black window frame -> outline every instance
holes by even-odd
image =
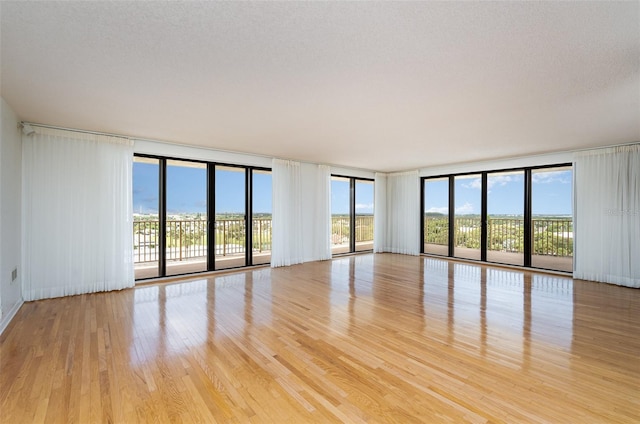
[[[349,207],[350,213],[349,221],[350,225],[349,230],[350,239],[349,244],[349,251],[345,252],[332,254],[334,256],[350,255],[356,253],[368,253],[373,252],[373,248],[365,250],[360,250],[356,251],[356,211],[355,213],[356,205],[356,181],[365,181],[374,183],[374,194],[375,192],[375,179],[369,178],[356,177],[338,174],[331,174],[331,178],[335,177],[349,180]],[[375,206],[374,208],[374,215],[375,213]]]
[[[224,270],[239,269],[253,266],[252,243],[252,225],[248,225],[253,222],[253,198],[252,194],[253,184],[253,170],[272,172],[272,168],[201,160],[140,153],[134,153],[134,158],[138,157],[158,160],[159,171],[158,186],[158,216],[159,222],[158,227],[160,235],[158,242],[158,275],[150,277],[135,279],[136,282],[160,278],[200,274],[206,272]],[[207,171],[207,269],[203,271],[166,275],[166,224],[167,220],[166,207],[167,162],[172,160],[186,162],[205,164]],[[215,171],[217,166],[244,169],[245,177],[245,263],[243,266],[216,269],[215,250]],[[265,263],[260,266],[268,265]]]
[[[500,265],[515,266],[512,264],[487,261],[487,224],[488,216],[487,212],[488,198],[488,175],[494,173],[524,171],[524,195],[523,202],[524,212],[523,216],[524,222],[524,230],[523,267],[558,272],[565,272],[555,269],[536,267],[532,266],[532,222],[533,218],[532,211],[532,174],[536,171],[547,169],[568,167],[574,172],[572,162],[546,165],[495,169],[471,172],[451,173],[420,177],[420,230],[421,236],[420,253],[441,257],[445,257]],[[481,241],[480,245],[481,255],[481,260],[456,257],[455,252],[455,176],[479,175],[481,179]],[[424,225],[425,180],[448,179],[449,190],[448,195],[448,225],[449,229],[448,252],[447,256],[434,253],[426,253],[424,247],[425,233],[426,229]],[[572,210],[572,220],[575,212]]]

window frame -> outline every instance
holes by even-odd
[[[349,180],[349,221],[350,225],[349,230],[349,251],[340,253],[331,253],[335,257],[345,255],[349,255],[357,253],[368,253],[373,252],[373,248],[364,250],[356,250],[356,229],[355,231],[356,223],[356,181],[364,181],[373,183],[374,187],[374,205],[375,203],[375,179],[371,178],[356,177],[339,174],[331,174],[331,178],[341,178]],[[374,215],[375,213],[375,205],[374,207]]]
[[[532,244],[533,240],[532,229],[533,225],[532,204],[532,176],[533,172],[546,169],[561,168],[571,168],[572,176],[575,171],[572,163],[558,163],[545,165],[494,169],[478,171],[440,174],[420,177],[420,230],[421,236],[420,253],[435,256],[489,263],[498,265],[521,266],[501,262],[487,261],[487,235],[488,215],[487,211],[488,201],[488,176],[495,173],[512,172],[524,172],[524,186],[523,211],[524,226],[523,267],[544,270],[565,272],[557,269],[534,267],[532,263],[533,248]],[[455,178],[470,175],[479,175],[481,179],[481,241],[480,245],[481,259],[468,259],[455,256]],[[448,252],[447,256],[434,253],[425,252],[425,209],[424,205],[425,199],[425,182],[429,180],[436,180],[448,179],[448,223],[449,229]],[[574,212],[572,209],[572,222],[574,219]]]
[[[199,274],[205,272],[245,268],[253,266],[252,243],[252,226],[253,212],[252,179],[254,170],[272,172],[272,168],[246,165],[232,164],[227,163],[140,153],[134,153],[134,161],[136,157],[158,160],[158,231],[161,235],[158,239],[158,272],[156,276],[135,279],[136,282],[160,278]],[[207,247],[206,270],[186,273],[167,275],[166,245],[167,201],[167,161],[176,161],[206,164],[207,174]],[[245,264],[241,266],[217,269],[215,257],[215,173],[216,167],[227,167],[243,169],[245,174],[244,182],[245,192]],[[265,263],[259,265],[269,265]]]

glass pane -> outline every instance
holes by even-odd
[[[374,181],[356,180],[355,185],[355,249],[357,251],[373,250],[374,224]]]
[[[331,236],[332,254],[346,253],[350,252],[350,178],[332,177],[331,192],[332,231]]]
[[[455,176],[455,218],[454,223],[455,227],[454,256],[462,258],[481,260],[481,252],[480,248],[481,238],[481,176],[478,174],[474,175]]]
[[[133,164],[133,243],[135,279],[153,278],[159,276],[159,253],[158,249],[159,237],[159,217],[158,213],[159,201],[159,160],[134,156]]]
[[[252,214],[253,218],[252,241],[253,245],[252,254],[253,265],[270,263],[271,253],[272,223],[272,176],[271,171],[254,170],[252,176],[253,188],[252,197],[252,203],[253,209]]]
[[[207,267],[207,169],[206,164],[186,161],[168,160],[166,171],[166,245],[166,275],[173,275],[206,271]]]
[[[488,174],[487,179],[487,261],[517,265],[524,265],[524,171],[508,171]]]
[[[434,254],[448,256],[449,231],[449,179],[446,178],[424,180],[424,252]]]
[[[571,272],[573,268],[573,231],[572,208],[572,167],[547,168],[532,171],[532,266],[541,268]]]
[[[246,265],[245,252],[246,241],[245,168],[216,166],[215,175],[215,269],[223,269],[244,266]]]

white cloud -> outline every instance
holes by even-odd
[[[540,184],[548,184],[552,183],[571,184],[571,175],[570,171],[552,171],[548,172],[536,172],[532,173],[532,179],[533,183]]]
[[[427,213],[433,213],[448,214],[448,207],[431,207],[424,212]]]
[[[461,184],[463,188],[480,189],[481,189],[482,184],[481,183],[481,179],[479,178],[474,178],[474,179],[465,184]]]
[[[465,203],[465,204],[455,209],[455,213],[458,214],[464,215],[465,214],[470,214],[474,212],[474,208],[472,204],[468,202]]]
[[[509,182],[516,181],[516,179],[511,176],[505,175],[499,175],[495,176],[489,176],[487,180],[488,182],[488,188],[490,189],[494,186],[504,186],[508,184]]]
[[[365,204],[358,203],[355,205],[356,211],[357,212],[368,212],[372,213],[373,211],[374,205],[373,203]]]

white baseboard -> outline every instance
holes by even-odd
[[[6,315],[4,315],[0,321],[0,335],[2,334],[12,320],[23,304],[25,302],[21,299],[18,303],[17,301],[15,305],[10,309]]]

